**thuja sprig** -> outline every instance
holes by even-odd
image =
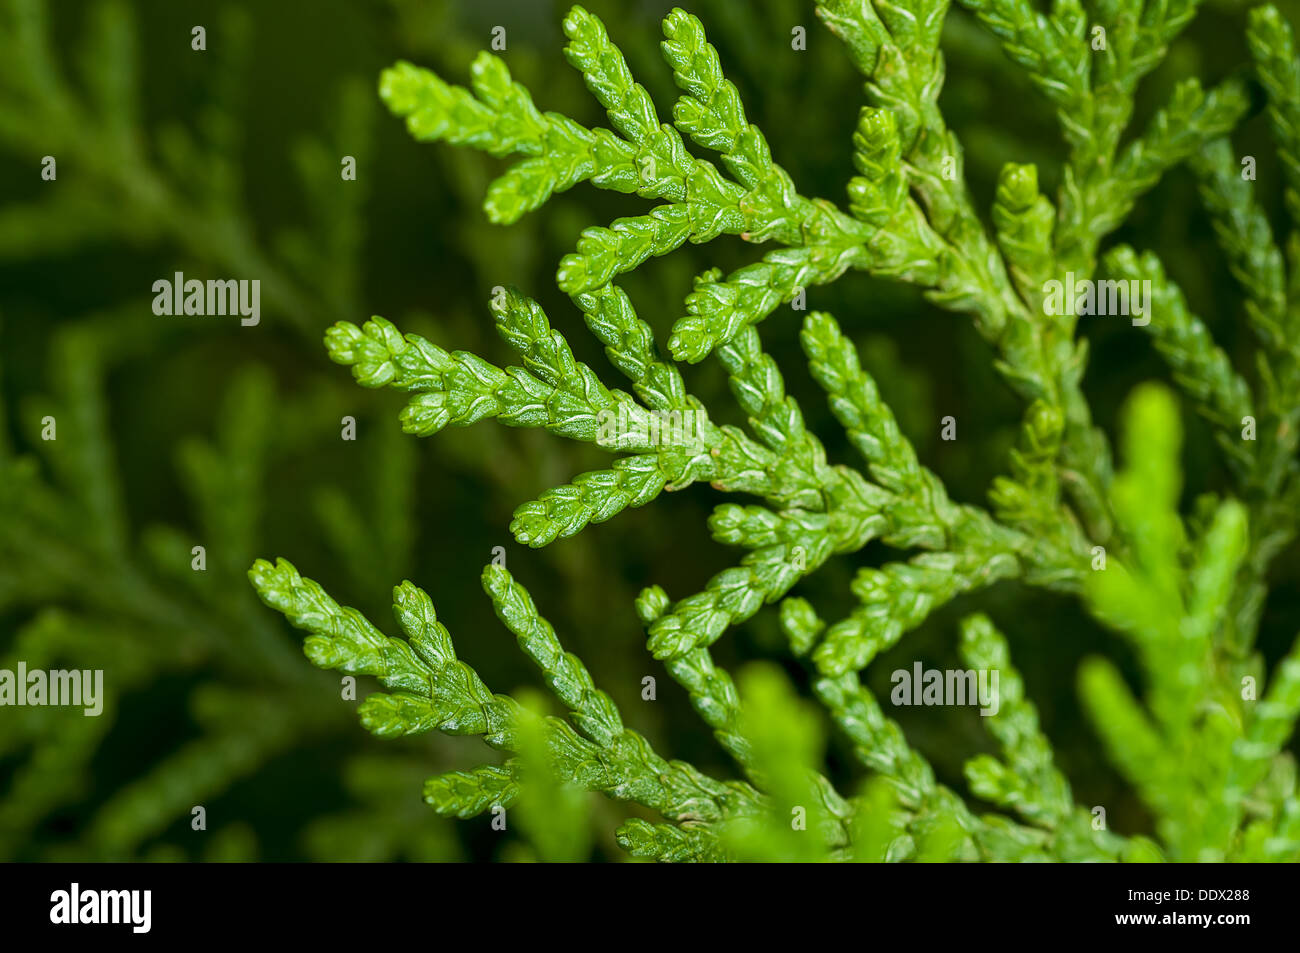
[[[1258,342],[1256,384],[1252,387],[1238,374],[1203,322],[1197,318],[1151,252],[1139,255],[1123,246],[1106,255],[1106,269],[1124,277],[1150,279],[1161,317],[1145,326],[1179,382],[1214,426],[1239,492],[1248,506],[1250,542],[1225,621],[1239,653],[1245,654],[1257,628],[1264,595],[1263,579],[1271,561],[1298,532],[1292,502],[1300,488],[1295,477],[1295,455],[1300,436],[1300,354],[1296,347],[1297,297],[1297,241],[1292,228],[1286,266],[1270,225],[1252,191],[1254,157],[1235,157],[1228,138],[1216,138],[1192,159],[1202,197],[1229,267],[1244,293],[1246,318]],[[1247,35],[1257,77],[1268,98],[1268,115],[1284,171],[1287,208],[1294,220],[1300,208],[1296,200],[1296,117],[1300,115],[1300,77],[1291,28],[1273,7],[1265,6],[1252,10]]]
[[[281,559],[275,565],[259,560],[249,575],[264,601],[283,612],[295,626],[310,632],[304,647],[310,659],[320,667],[373,676],[392,691],[370,695],[359,708],[363,725],[380,737],[434,731],[481,736],[492,747],[518,753],[523,710],[511,697],[492,694],[472,667],[457,658],[448,632],[441,624],[427,595],[408,582],[394,589],[394,614],[406,638],[386,637],[355,610],[338,606],[316,583],[299,575],[292,565]],[[757,811],[759,794],[743,783],[713,781],[682,762],[664,762],[640,734],[625,728],[611,698],[596,688],[584,666],[561,647],[550,624],[539,616],[529,594],[502,567],[486,567],[482,582],[502,621],[514,632],[522,650],[538,665],[556,697],[568,707],[571,724],[548,717],[541,734],[546,753],[561,776],[585,787],[659,810],[668,819],[704,824]],[[436,778],[425,787],[426,798],[440,812],[465,818],[495,805],[508,809],[519,789],[517,760],[500,767],[489,766]]]
[[[1139,11],[1126,4],[1112,4],[1086,15],[1078,2],[1058,4],[1046,15],[1021,0],[968,0],[965,4],[999,37],[1009,57],[1027,70],[1031,81],[1055,106],[1070,152],[1055,205],[1058,211],[1054,228],[1048,229],[1043,206],[1030,195],[1017,199],[1000,191],[994,217],[1001,244],[1013,272],[1024,269],[1024,252],[1013,243],[1012,232],[1036,227],[1059,277],[1070,272],[1082,278],[1093,274],[1098,244],[1127,216],[1138,199],[1171,167],[1231,128],[1247,109],[1246,93],[1234,80],[1206,94],[1194,79],[1179,84],[1169,105],[1152,119],[1145,132],[1120,149],[1119,144],[1133,111],[1133,93],[1140,79],[1160,62],[1168,45],[1189,20],[1197,4],[1190,0]],[[1095,539],[1123,547],[1124,540],[1109,540],[1114,525],[1106,509],[1104,488],[1109,479],[1109,451],[1104,438],[1093,425],[1079,386],[1085,364],[1085,351],[1073,347],[1075,319],[1067,316],[1055,327],[1041,328],[1040,301],[1033,287],[1018,279],[1019,292],[1034,311],[1028,326],[1012,321],[1008,334],[1017,344],[1005,367],[1011,378],[1033,381],[1039,393],[1026,394],[1031,399],[1044,399],[1064,413],[1067,429],[1061,451],[1061,481]],[[1039,224],[1014,226],[1012,202]],[[1101,30],[1101,48],[1092,46]]]
[[[1253,466],[1254,445],[1240,438],[1245,419],[1253,416],[1253,399],[1248,385],[1236,371],[1227,355],[1216,345],[1203,321],[1191,312],[1180,290],[1168,279],[1158,258],[1150,252],[1140,257],[1128,246],[1120,246],[1108,253],[1105,259],[1105,271],[1125,281],[1151,281],[1151,309],[1161,317],[1149,326],[1157,348],[1170,366],[1175,379],[1194,401],[1199,412],[1214,425],[1219,442],[1230,464],[1244,474]]]
[[[1142,838],[1129,842],[1095,829],[1093,815],[1075,803],[1069,783],[1055,763],[1050,742],[1041,730],[1037,710],[1027,697],[1023,678],[1012,665],[1007,641],[986,616],[971,616],[963,622],[960,650],[964,661],[973,669],[999,673],[998,709],[987,721],[990,733],[997,739],[1004,759],[978,755],[965,764],[965,773],[974,794],[1014,811],[1031,824],[1051,832],[1050,851],[1063,860],[1093,860],[1112,857],[1124,850],[1131,854],[1152,849]]]
[[[1116,511],[1137,543],[1131,563],[1114,565],[1090,578],[1087,595],[1098,614],[1125,633],[1136,648],[1146,677],[1145,706],[1136,699],[1112,663],[1091,658],[1080,673],[1084,700],[1113,756],[1157,816],[1157,828],[1171,859],[1188,861],[1258,859],[1291,855],[1296,848],[1294,819],[1280,824],[1272,840],[1263,840],[1261,829],[1293,814],[1294,768],[1290,756],[1282,753],[1278,725],[1300,713],[1300,694],[1296,688],[1296,648],[1278,667],[1266,690],[1259,656],[1240,657],[1225,621],[1248,539],[1246,508],[1233,499],[1220,502],[1197,540],[1190,541],[1175,508],[1180,488],[1177,460],[1181,439],[1176,407],[1168,392],[1150,387],[1134,394],[1127,422],[1126,467],[1115,483]],[[1268,776],[1292,778],[1280,788],[1264,783]],[[1203,789],[1219,792],[1213,799],[1197,795]]]
[[[720,503],[708,521],[714,541],[744,551],[696,592],[675,599],[653,584],[635,602],[651,655],[665,666],[746,780],[725,783],[655,754],[558,639],[525,590],[502,566],[487,567],[482,583],[501,618],[569,714],[560,720],[491,690],[457,655],[426,594],[407,582],[394,591],[404,639],[389,638],[285,563],[257,562],[250,575],[262,598],[310,633],[305,647],[315,664],[377,677],[386,688],[360,707],[365,726],[385,736],[434,730],[481,735],[505,762],[438,776],[425,789],[435,810],[465,818],[527,799],[531,772],[554,797],[553,779],[655,809],[664,821],[629,820],[617,838],[635,856],[660,859],[1093,860],[1287,855],[1298,810],[1280,746],[1295,715],[1294,663],[1284,664],[1254,721],[1223,696],[1237,676],[1262,677],[1248,622],[1258,581],[1235,582],[1264,563],[1256,511],[1226,499],[1192,540],[1177,511],[1176,422],[1162,391],[1140,391],[1127,415],[1127,469],[1112,481],[1109,447],[1082,393],[1086,356],[1073,313],[1047,314],[1043,285],[1067,271],[1090,277],[1099,245],[1166,170],[1222,137],[1245,111],[1245,91],[1233,80],[1208,93],[1187,80],[1141,134],[1119,149],[1135,87],[1193,12],[1190,0],[1137,12],[1121,3],[1100,12],[1112,43],[1094,59],[1077,2],[1040,14],[1018,0],[973,0],[969,5],[1059,110],[1070,152],[1056,200],[1040,194],[1036,168],[1010,163],[1000,175],[988,233],[963,179],[961,145],[941,116],[943,0],[821,0],[818,11],[864,75],[866,99],[853,138],[848,210],[801,194],[753,124],[697,18],[676,9],[664,20],[662,51],[682,95],[665,123],[598,18],[576,6],[565,19],[566,56],[606,112],[611,129],[591,128],[538,108],[497,56],[475,59],[468,90],[405,62],[383,73],[379,94],[415,135],[518,159],[487,191],[488,218],[507,224],[582,181],[658,202],[646,213],[585,230],[556,276],[632,392],[608,387],[529,297],[500,288],[489,309],[520,367],[441,347],[379,319],[331,328],[326,347],[363,385],[407,392],[403,428],[418,435],[492,419],[590,443],[617,455],[609,468],[580,475],[517,509],[511,531],[535,548],[700,481],[747,499]],[[863,681],[863,670],[943,605],[1012,577],[1072,597],[1134,639],[1149,683],[1144,707],[1102,661],[1085,670],[1084,693],[1115,758],[1159,816],[1161,844],[1110,832],[1074,801],[1003,637],[980,615],[966,620],[960,648],[969,664],[1002,674],[1005,691],[988,724],[1002,754],[968,762],[969,789],[1006,812],[978,816],[912,746]],[[915,285],[939,306],[970,315],[1025,409],[1017,445],[990,494],[992,510],[955,500],[921,459],[836,319],[813,310],[799,336],[811,371],[866,469],[831,462],[759,335],[762,320],[851,268]],[[1231,443],[1230,422],[1252,408],[1252,394],[1153,259],[1119,249],[1109,267],[1153,282],[1162,317],[1153,330],[1178,379],[1219,430],[1232,467],[1251,488],[1260,486],[1259,455]],[[724,634],[776,602],[793,654],[808,661],[813,692],[874,781],[847,798],[818,771],[823,727],[772,668],[747,669],[738,684],[711,654]],[[616,279],[654,257],[725,234],[779,246],[728,276],[714,268],[699,274],[662,352]],[[849,613],[828,626],[793,588],[830,560],[878,540],[904,557],[857,570]],[[715,424],[674,365],[712,356],[720,363],[748,428]],[[1259,42],[1287,135],[1289,46]],[[1221,235],[1262,234],[1237,190],[1228,190],[1218,213]],[[1279,323],[1276,281],[1257,293],[1253,312],[1263,331]],[[692,413],[687,436],[647,437],[656,416]],[[1236,251],[1236,272],[1276,277],[1275,262]],[[1181,765],[1198,743],[1217,752],[1202,771]],[[1232,792],[1224,809],[1205,809],[1205,790]],[[694,155],[687,144],[718,153],[721,167]],[[1199,705],[1223,709],[1201,722]]]

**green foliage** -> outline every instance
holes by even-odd
[[[406,0],[341,5],[307,55],[291,48],[279,6],[234,0],[215,18],[123,0],[64,5],[0,0],[0,666],[105,668],[105,714],[7,707],[0,714],[0,858],[41,859],[461,858],[559,861],[627,855],[658,860],[1295,859],[1300,828],[1292,758],[1300,681],[1292,637],[1300,364],[1296,352],[1299,70],[1287,17],[1264,6],[1239,27],[1232,3],[1191,25],[1196,2],[1042,5],[701,0],[667,18],[662,49],[646,39],[645,6],[598,0],[565,18],[569,83],[534,4],[509,7],[510,52],[472,61],[484,34],[468,4]],[[264,324],[254,334],[148,316],[148,282],[176,272],[261,278]],[[889,671],[954,649],[965,666],[1000,674],[998,712],[905,710],[889,698]],[[1151,323],[1045,314],[1045,285],[1066,275],[1152,281]],[[506,540],[493,516],[500,500],[521,501],[510,530],[528,548],[484,583],[524,653],[501,653],[476,623],[462,564]],[[384,96],[417,135],[481,150],[405,148],[374,122],[370,84],[319,80],[397,54],[421,63],[388,72]],[[308,629],[313,671],[245,584],[249,560],[281,551],[325,586],[260,563],[258,580]],[[370,624],[386,590],[403,577],[427,581],[456,647],[411,585],[400,586],[398,640]],[[1186,400],[1185,449],[1170,397],[1142,387],[1117,418],[1118,397],[1163,361]],[[371,298],[393,317],[329,331],[330,354],[378,392],[364,393],[318,358],[322,330],[359,317]],[[531,301],[539,262],[553,271],[599,345],[582,340],[562,296]],[[338,675],[381,680],[356,733]],[[543,701],[513,657],[536,661],[562,707]],[[651,651],[629,652],[627,603],[634,601]],[[1125,433],[1117,476],[1095,419]],[[494,418],[518,430],[474,426],[422,445],[408,438]],[[459,732],[504,747],[480,766]],[[209,50],[190,51],[187,20],[208,23]],[[338,446],[338,419],[355,413],[362,440]],[[387,387],[403,390],[402,429],[388,421]],[[635,701],[661,663],[676,683]],[[439,314],[398,313],[433,288]],[[194,804],[207,804],[212,832],[190,830]],[[1067,691],[1077,653],[1084,719]],[[785,49],[793,25],[808,25],[807,50]],[[340,154],[358,160],[358,180],[339,183]],[[691,732],[688,698],[714,734]],[[207,570],[189,568],[195,543],[206,546]],[[57,183],[32,172],[55,154]],[[864,82],[862,109],[837,108]],[[959,439],[937,436],[951,412]]]
[[[299,751],[329,739],[346,745],[353,726],[337,703],[338,685],[308,669],[246,587],[246,566],[278,501],[269,494],[273,475],[329,433],[352,396],[319,377],[292,395],[256,360],[237,367],[204,402],[211,405],[212,433],[179,433],[147,475],[150,496],[174,479],[184,490],[180,516],[140,525],[124,476],[133,451],[122,444],[120,380],[134,375],[158,383],[158,370],[184,364],[181,330],[150,313],[147,283],[131,275],[130,296],[98,295],[95,310],[48,320],[30,301],[11,306],[6,329],[48,324],[46,347],[0,348],[6,378],[36,373],[12,411],[19,432],[12,442],[7,413],[0,428],[0,616],[13,637],[0,644],[0,667],[98,669],[105,673],[101,714],[5,706],[0,729],[5,788],[0,807],[0,859],[254,859],[265,853],[264,833],[216,806],[222,798]],[[285,144],[313,216],[269,233],[255,226],[244,180],[240,83],[251,23],[238,8],[210,22],[215,81],[202,92],[193,125],[145,122],[139,55],[141,24],[131,3],[113,0],[93,4],[83,30],[69,29],[50,4],[5,0],[0,5],[0,150],[27,167],[55,155],[60,174],[33,197],[5,202],[0,214],[0,258],[7,265],[69,269],[88,248],[150,258],[150,273],[203,269],[260,276],[267,324],[283,329],[287,341],[314,339],[319,317],[354,314],[366,184],[342,193],[334,186],[339,146],[365,161],[375,113],[372,97],[354,81],[331,91],[333,121],[320,137]],[[304,835],[316,856],[435,859],[456,855],[455,837],[411,810],[410,750],[386,757],[345,754],[339,769],[362,811],[317,818]],[[357,506],[324,487],[312,489],[325,539],[386,579],[404,570],[412,544],[401,510],[412,476],[414,451],[395,436],[377,448],[370,478],[386,491],[376,507]],[[146,434],[165,433],[174,407],[165,400],[148,404]],[[194,806],[207,809],[209,829],[178,847],[176,830],[190,831]],[[171,691],[179,696],[142,721],[150,701]],[[204,547],[204,571],[193,570],[195,544]],[[55,440],[41,434],[47,416],[58,425]],[[200,348],[220,348],[220,335],[209,332]],[[367,765],[369,777],[356,781],[356,764]]]
[[[1191,543],[1178,515],[1180,427],[1175,403],[1164,390],[1146,389],[1134,393],[1125,443],[1127,468],[1117,476],[1114,489],[1117,515],[1135,542],[1130,566],[1112,566],[1091,578],[1087,596],[1095,612],[1125,633],[1139,655],[1148,689],[1139,703],[1112,664],[1102,659],[1091,659],[1080,674],[1083,698],[1111,755],[1156,814],[1159,834],[1171,859],[1184,861],[1279,860],[1296,856],[1294,762],[1277,756],[1300,711],[1295,683],[1300,644],[1279,665],[1266,690],[1256,698],[1255,686],[1264,682],[1258,657],[1239,656],[1224,624],[1248,544],[1248,509],[1237,500],[1211,501],[1200,537]],[[1195,796],[1197,791],[1216,791],[1214,799]],[[1264,784],[1269,772],[1279,773],[1271,784]]]
[[[336,325],[325,335],[329,356],[365,386],[403,391],[402,429],[420,436],[489,419],[594,445],[615,459],[517,508],[510,531],[535,550],[698,481],[746,499],[718,504],[708,524],[715,541],[744,552],[694,593],[675,600],[653,585],[636,602],[650,654],[668,670],[743,777],[727,781],[657,753],[557,637],[523,586],[498,563],[484,569],[483,589],[568,716],[547,716],[536,699],[495,693],[457,653],[426,592],[405,581],[393,591],[401,639],[386,634],[284,561],[257,561],[249,575],[261,598],[306,632],[305,653],[319,667],[377,678],[384,688],[361,704],[362,725],[387,738],[435,731],[480,737],[505,760],[429,780],[424,797],[439,814],[464,818],[517,810],[538,858],[573,859],[583,852],[537,819],[568,831],[587,791],[643,807],[661,819],[629,818],[616,836],[632,856],[662,860],[1251,860],[1300,858],[1294,760],[1284,749],[1300,710],[1300,658],[1294,652],[1268,673],[1255,645],[1267,564],[1294,535],[1296,420],[1295,294],[1248,189],[1231,177],[1225,136],[1248,110],[1247,89],[1235,78],[1208,92],[1186,79],[1140,133],[1126,135],[1137,86],[1192,16],[1195,3],[1055,5],[1050,15],[1019,1],[966,3],[1057,112],[1068,152],[1054,199],[1041,194],[1034,165],[1008,163],[998,180],[987,231],[965,180],[962,147],[937,106],[945,69],[939,44],[947,3],[822,0],[816,9],[863,75],[865,98],[853,138],[847,210],[801,193],[751,122],[698,18],[676,9],[664,19],[662,52],[681,94],[665,123],[598,18],[577,6],[564,19],[567,58],[608,115],[608,130],[539,109],[499,56],[479,54],[466,89],[404,61],[383,73],[379,96],[416,139],[468,146],[514,162],[486,189],[487,218],[508,225],[580,182],[651,200],[650,211],[584,230],[555,277],[632,391],[607,386],[530,297],[501,287],[489,305],[499,334],[520,362],[506,368],[467,351],[449,351],[382,318]],[[1110,755],[1156,819],[1156,839],[1108,830],[1104,810],[1077,802],[1002,635],[983,614],[965,618],[959,650],[971,669],[1000,676],[986,724],[999,754],[975,754],[964,768],[969,793],[997,810],[983,813],[944,783],[872,692],[864,671],[936,611],[1006,579],[1072,598],[1130,642],[1142,667],[1136,695],[1113,662],[1093,658],[1080,671],[1081,696]],[[991,509],[956,501],[918,453],[836,319],[816,310],[803,317],[800,339],[811,373],[864,467],[833,463],[762,343],[757,325],[852,270],[913,286],[941,308],[969,315],[1007,385],[1025,404],[1018,443],[990,491]],[[1075,311],[1044,308],[1048,280],[1092,280],[1100,246],[1169,168],[1193,158],[1232,271],[1244,281],[1261,347],[1257,385],[1238,373],[1153,254],[1115,248],[1104,259],[1116,277],[1152,282],[1150,333],[1178,383],[1214,428],[1235,482],[1230,494],[1200,503],[1194,521],[1180,516],[1180,423],[1173,395],[1155,384],[1138,390],[1124,414],[1124,469],[1117,474],[1081,387],[1088,359]],[[777,602],[793,656],[807,660],[811,690],[869,778],[851,797],[822,772],[827,724],[778,669],[760,663],[733,680],[711,655],[722,635]],[[663,354],[618,280],[655,257],[726,235],[774,247],[727,276],[714,267],[697,276]],[[1250,39],[1296,209],[1299,69],[1286,23],[1269,7],[1253,14]],[[902,556],[856,572],[848,615],[827,626],[794,587],[820,567],[877,542]],[[748,428],[717,422],[677,369],[715,355]],[[1259,406],[1259,440],[1241,429]],[[1105,29],[1105,49],[1091,46],[1093,23]]]

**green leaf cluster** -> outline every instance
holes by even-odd
[[[492,419],[593,445],[614,459],[518,507],[510,528],[518,542],[538,549],[699,481],[741,499],[718,504],[707,524],[716,542],[740,551],[734,563],[677,599],[650,585],[635,603],[651,655],[681,687],[740,775],[723,780],[657,753],[558,638],[520,582],[497,563],[483,570],[483,590],[566,714],[493,691],[458,655],[427,594],[408,581],[393,590],[400,639],[386,634],[285,562],[257,561],[249,575],[261,598],[308,634],[304,649],[316,666],[377,678],[384,688],[361,705],[362,724],[381,737],[437,731],[481,737],[503,760],[430,779],[424,797],[438,813],[464,818],[526,809],[531,788],[563,818],[572,788],[649,809],[658,819],[630,817],[616,835],[632,856],[662,860],[1273,860],[1299,857],[1294,759],[1284,750],[1300,711],[1300,648],[1268,672],[1255,646],[1267,564],[1294,535],[1298,378],[1295,291],[1248,187],[1235,178],[1226,138],[1250,107],[1245,82],[1234,78],[1209,91],[1186,79],[1142,129],[1129,130],[1136,89],[1194,13],[1195,2],[1056,3],[1048,14],[1021,0],[969,0],[965,4],[1056,111],[1067,150],[1055,195],[1043,194],[1035,165],[1006,164],[985,223],[965,179],[962,145],[941,114],[943,0],[819,0],[817,14],[844,45],[864,80],[845,206],[801,193],[752,122],[697,17],[676,9],[663,20],[662,54],[681,93],[665,122],[598,18],[577,6],[565,17],[566,57],[607,114],[608,129],[540,110],[500,56],[480,54],[466,89],[405,61],[384,72],[379,95],[417,140],[472,147],[512,163],[486,190],[488,219],[509,225],[580,182],[649,200],[649,211],[585,229],[555,277],[630,388],[625,391],[579,360],[536,300],[502,287],[487,307],[515,365],[443,348],[382,318],[333,326],[327,352],[364,386],[403,392],[402,428],[417,436]],[[1110,661],[1090,660],[1081,671],[1081,694],[1103,743],[1156,820],[1155,838],[1108,830],[1104,808],[1077,802],[1001,633],[985,614],[966,617],[958,647],[969,668],[999,675],[999,703],[985,723],[997,751],[967,761],[964,792],[945,785],[870,688],[863,672],[939,609],[1008,579],[1073,600],[1129,640],[1142,666],[1136,691]],[[803,311],[807,293],[852,271],[915,286],[934,305],[970,317],[1004,382],[1023,404],[1019,438],[984,505],[956,500],[921,459],[839,321],[820,310],[803,315],[799,339],[808,368],[860,461],[833,463],[764,345],[758,325]],[[1177,401],[1162,385],[1139,388],[1125,412],[1122,471],[1082,390],[1089,354],[1073,308],[1057,314],[1043,300],[1050,280],[1094,280],[1100,257],[1108,274],[1152,284],[1150,334],[1188,400],[1216,427],[1234,487],[1181,515]],[[1245,285],[1260,346],[1257,384],[1239,374],[1150,252],[1099,248],[1164,173],[1186,160],[1201,178],[1228,262]],[[730,275],[712,268],[697,276],[663,347],[618,280],[651,258],[726,235],[768,248]],[[1286,174],[1292,211],[1300,213],[1300,74],[1289,26],[1268,6],[1251,14],[1250,43]],[[821,712],[766,664],[731,675],[713,661],[715,643],[775,603]],[[794,588],[819,568],[876,542],[897,554],[853,576],[850,612],[828,625]],[[716,358],[747,426],[722,423],[688,390],[681,366]],[[828,727],[848,743],[864,776],[853,792],[825,776]],[[564,856],[542,832],[538,856]]]

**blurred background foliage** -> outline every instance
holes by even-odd
[[[535,552],[516,545],[506,530],[514,507],[594,464],[595,451],[545,434],[484,425],[419,441],[398,433],[398,396],[364,391],[326,359],[320,336],[333,321],[381,314],[443,346],[508,361],[485,306],[494,285],[512,284],[539,300],[583,361],[605,362],[553,275],[582,228],[641,209],[638,199],[579,187],[508,229],[488,225],[479,205],[497,162],[465,150],[415,144],[374,95],[379,70],[403,57],[464,83],[472,56],[505,26],[509,67],[542,107],[597,125],[604,117],[562,55],[565,3],[534,0],[0,0],[0,667],[103,668],[108,699],[99,719],[61,708],[0,709],[0,859],[620,859],[612,832],[626,811],[598,799],[521,811],[517,830],[438,819],[419,799],[425,777],[477,762],[477,741],[430,736],[385,743],[362,731],[336,679],[301,658],[298,634],[258,603],[243,574],[256,556],[281,555],[375,621],[388,621],[391,586],[407,577],[430,592],[462,655],[499,692],[538,684],[534,670],[496,620],[476,581],[497,546],[566,643],[658,750],[723,778],[735,773],[678,688],[647,655],[632,599],[651,582],[680,598],[731,561],[705,528],[718,494],[700,485]],[[838,316],[923,459],[958,501],[982,502],[1015,437],[1020,411],[971,326],[902,287],[855,275],[808,292],[808,305]],[[803,193],[843,201],[861,84],[847,56],[802,0],[691,0],[756,123]],[[979,609],[998,619],[1080,803],[1106,806],[1112,830],[1149,834],[1149,817],[1103,757],[1076,699],[1076,668],[1084,654],[1105,653],[1136,680],[1136,665],[1121,643],[1064,598],[1007,583],[945,607],[872,668],[872,689],[887,694],[891,669],[960,666],[957,619]],[[973,196],[987,210],[1003,162],[1037,162],[1044,192],[1055,188],[1064,151],[1050,111],[970,16],[953,9],[946,24],[943,111],[965,145]],[[1156,250],[1230,355],[1247,346],[1242,307],[1186,170],[1173,171],[1110,240]],[[1141,90],[1135,129],[1187,74],[1213,84],[1245,63],[1244,2],[1210,0]],[[638,311],[664,338],[700,270],[741,266],[756,253],[733,237],[646,263],[623,282]],[[1093,348],[1086,390],[1103,427],[1138,381],[1167,376],[1148,339],[1122,323],[1094,317],[1081,325]],[[242,328],[236,318],[154,316],[151,283],[173,275],[262,280],[262,323]],[[668,0],[586,0],[661,106],[677,95],[657,47]],[[991,745],[973,710],[910,708],[892,712],[945,784],[966,792],[961,763]],[[770,320],[762,331],[810,425],[840,462],[852,457],[798,354],[796,320]],[[1276,560],[1259,646],[1271,666],[1300,629],[1295,549]],[[769,660],[807,690],[769,608],[715,646],[719,665]],[[850,609],[848,584],[858,563],[884,560],[876,545],[830,565],[795,589],[830,619]],[[1278,167],[1258,109],[1233,139],[1238,152],[1257,156],[1259,195],[1275,220],[1282,216]],[[1186,497],[1223,486],[1222,465],[1204,424],[1187,415]],[[719,367],[711,361],[684,371],[719,423],[741,423]],[[841,738],[826,737],[827,775],[842,781],[849,761]],[[939,441],[939,419],[957,417],[958,440]],[[190,570],[194,545],[206,547],[207,571]],[[356,158],[356,181],[339,178],[343,155]],[[43,416],[57,418],[57,440],[40,439]],[[341,418],[356,417],[357,440],[341,440]],[[193,26],[206,27],[206,51],[190,49]],[[40,178],[44,155],[57,158],[57,180]],[[657,677],[657,700],[641,700],[644,676]],[[807,51],[790,49],[795,26],[807,29]],[[206,831],[191,829],[195,805],[206,808]]]

